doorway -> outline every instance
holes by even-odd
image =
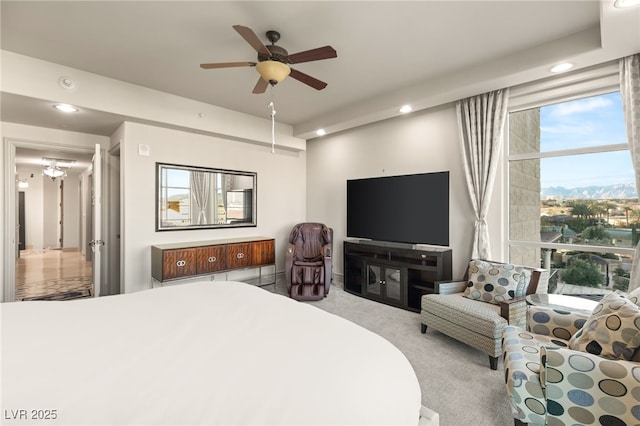
[[[87,235],[87,221],[91,214],[86,205],[91,205],[90,176],[92,154],[88,152],[57,150],[16,146],[15,160],[17,179],[21,187],[18,198],[19,244],[17,248],[15,275],[15,300],[62,300],[93,296],[92,274],[93,270],[92,259],[88,245],[92,235]],[[69,164],[67,168],[61,167],[61,176],[48,176],[43,173],[46,158],[59,160],[60,164]]]

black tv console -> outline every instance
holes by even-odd
[[[349,292],[363,297],[416,312],[420,312],[420,303],[422,295],[435,292],[435,281],[452,280],[452,249],[435,247],[425,248],[414,248],[382,243],[373,241],[345,240],[343,245],[344,263],[344,289]]]

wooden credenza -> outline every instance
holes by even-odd
[[[240,238],[154,245],[151,248],[152,278],[159,282],[163,282],[233,271],[243,269],[254,268],[258,269],[258,277],[251,281],[256,284],[262,286],[275,284],[275,242],[274,238],[258,237]],[[263,267],[273,267],[273,274],[263,275],[262,271]]]

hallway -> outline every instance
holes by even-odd
[[[54,250],[48,249],[41,252],[35,253],[30,250],[21,251],[20,256],[16,263],[16,300],[22,300],[26,298],[35,298],[73,292],[89,296],[92,292],[92,265],[90,261],[86,261],[81,252],[65,252],[61,250]]]

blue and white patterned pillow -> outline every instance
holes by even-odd
[[[523,267],[510,264],[503,264],[490,262],[479,260],[472,260],[469,265],[468,280],[464,296],[472,299],[495,304],[499,304],[501,301],[510,300],[516,297],[524,296],[531,277],[531,272],[527,269]]]
[[[609,359],[631,360],[640,346],[640,307],[622,294],[613,292],[605,296],[596,307],[585,324],[569,341],[569,348],[586,352]]]

